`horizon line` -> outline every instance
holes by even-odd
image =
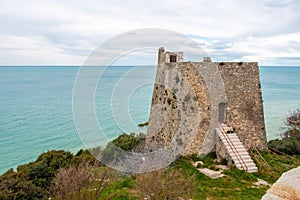
[[[137,67],[141,66],[146,67],[158,66],[156,65],[129,65],[125,64],[127,65],[117,65],[99,66],[92,66],[74,65],[0,65],[0,67]],[[260,67],[300,67],[300,65],[257,65]]]

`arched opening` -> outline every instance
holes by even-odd
[[[219,123],[225,123],[225,119],[226,115],[225,117],[226,113],[226,103],[225,102],[221,102],[220,104],[219,102]]]

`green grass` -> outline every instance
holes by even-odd
[[[197,176],[197,180],[196,178],[197,183],[196,194],[194,199],[200,199],[198,200],[207,199],[261,199],[261,198],[268,188],[267,187],[255,188],[253,187],[253,183],[257,181],[257,177],[253,174],[250,174],[240,170],[233,168],[225,171],[226,176],[221,178],[216,179],[212,179],[204,175],[191,165],[189,161],[184,159],[180,159],[182,160],[178,161],[176,167],[183,169],[183,171],[189,174],[195,173]],[[213,163],[213,159],[204,158],[204,160],[211,162],[209,163]],[[212,165],[205,167],[212,167]]]
[[[175,169],[181,169],[184,174],[188,177],[194,174],[196,175],[195,194],[194,199],[204,200],[205,199],[212,199],[216,200],[221,199],[240,199],[242,200],[247,199],[252,200],[261,199],[269,187],[265,186],[256,187],[254,184],[258,178],[265,180],[269,183],[273,183],[285,172],[300,165],[300,160],[286,155],[279,155],[266,151],[261,153],[265,160],[267,161],[271,168],[265,167],[268,165],[259,165],[259,172],[255,173],[249,173],[233,168],[223,171],[226,176],[216,179],[212,179],[204,175],[191,165],[191,158],[182,158],[174,162],[169,168],[170,170]],[[201,159],[197,159],[203,161],[205,167],[214,168],[215,163],[214,161],[215,157],[211,154]],[[122,188],[121,191],[126,192],[134,191],[134,184],[130,184]],[[262,163],[262,159],[255,153],[256,159]]]
[[[266,165],[258,165],[259,167],[259,171],[257,174],[258,177],[265,180],[270,183],[274,183],[281,175],[283,173],[293,168],[300,166],[300,159],[298,158],[286,155],[278,155],[278,154],[267,151],[263,152],[261,152],[262,155],[267,162],[270,166],[270,170]],[[257,154],[256,157],[258,157]]]
[[[217,200],[221,199],[244,200],[252,200],[261,199],[269,187],[267,186],[260,186],[258,187],[254,185],[258,178],[265,180],[269,183],[273,183],[285,172],[300,165],[300,160],[286,155],[279,155],[269,151],[261,152],[261,154],[270,166],[269,169],[266,164],[263,164],[263,159],[257,154],[252,154],[251,156],[256,158],[256,160],[259,170],[257,173],[249,173],[233,168],[223,171],[226,176],[216,179],[211,179],[200,172],[191,164],[191,160],[200,160],[204,162],[204,167],[213,169],[216,164],[214,153],[203,158],[199,159],[192,156],[181,158],[176,161],[169,166],[167,170],[175,170],[180,169],[187,179],[193,175],[195,175],[195,184],[193,185],[195,192],[193,199],[198,200],[205,200],[210,199]],[[143,199],[143,196],[139,194],[136,185],[135,178],[128,176],[120,176],[117,180],[108,186],[104,191],[101,199],[125,200],[134,199]]]
[[[134,184],[134,180],[131,178],[127,177],[123,176],[125,177],[120,177],[120,180],[115,182],[111,185],[106,188],[103,193],[103,197],[100,199],[119,200],[133,200],[138,199],[137,195],[132,192],[131,192],[135,183]]]

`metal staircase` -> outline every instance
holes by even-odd
[[[224,145],[226,149],[226,150],[233,162],[236,167],[241,170],[244,170],[251,173],[253,172],[257,172],[258,170],[257,166],[256,166],[245,147],[244,147],[242,143],[236,134],[236,133],[233,132],[232,127],[228,127],[227,125],[222,123],[223,124],[219,124],[219,128],[216,129],[218,136]]]

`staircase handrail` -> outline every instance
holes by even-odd
[[[253,148],[261,158],[266,165],[267,165],[268,169],[271,169],[270,165],[268,163],[259,151],[255,146],[250,147]]]
[[[218,124],[220,131],[229,145],[231,149],[237,158],[239,162],[244,170],[248,171],[248,168],[246,164],[242,158],[233,144],[231,140],[228,136],[224,129],[219,122]]]

